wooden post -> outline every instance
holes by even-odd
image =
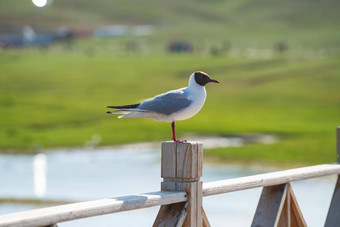
[[[187,191],[187,203],[184,203],[174,206],[174,204],[166,205],[161,207],[153,226],[182,226],[191,227],[193,226],[202,227],[202,218],[206,218],[204,219],[205,226],[209,226],[204,210],[202,215],[202,181],[199,180],[202,175],[203,159],[203,145],[199,142],[187,142],[183,143],[169,142],[162,142],[161,174],[163,181],[161,184],[161,191]]]
[[[338,227],[340,222],[340,175],[338,175],[336,184],[333,195],[328,213],[325,224],[325,227]],[[336,136],[337,144],[337,153],[338,155],[337,162],[340,163],[340,126],[338,127],[337,128]]]

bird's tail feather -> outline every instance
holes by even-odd
[[[146,110],[138,109],[138,108],[140,104],[131,104],[131,105],[113,106],[107,106],[107,108],[119,109],[117,110],[112,111],[108,111],[105,113],[112,114],[123,114],[117,118],[121,118],[137,116],[139,114],[137,113],[148,112],[150,111]]]
[[[105,113],[112,114],[127,114],[133,112],[133,111],[122,110],[119,110],[115,111],[108,111]]]
[[[120,109],[134,109],[139,107],[140,103],[136,104],[125,105],[117,106],[107,106],[107,108]]]
[[[128,117],[124,115],[128,115],[129,115],[133,113],[150,112],[146,110],[136,109],[121,109],[119,110],[112,111],[108,111],[105,113],[112,114],[123,114],[123,115],[118,117],[119,118]]]
[[[108,111],[105,113],[114,114],[126,114],[134,112],[149,112],[148,110],[136,109],[119,109],[121,110],[112,111]]]

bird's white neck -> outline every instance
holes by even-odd
[[[205,87],[198,84],[197,83],[195,79],[195,73],[194,73],[190,76],[189,81],[188,88],[191,90],[205,90]]]

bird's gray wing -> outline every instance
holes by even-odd
[[[189,106],[192,102],[192,101],[188,99],[188,93],[183,90],[174,90],[176,91],[171,91],[157,96],[153,98],[145,100],[143,103],[142,102],[138,108],[138,109],[150,111],[162,114],[169,115],[170,115],[183,109]]]

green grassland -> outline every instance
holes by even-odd
[[[195,70],[203,70],[222,82],[218,85],[210,83],[207,87],[208,97],[205,105],[201,112],[191,119],[177,123],[177,132],[181,138],[189,133],[197,135],[243,135],[251,133],[262,133],[278,135],[279,139],[277,143],[269,145],[252,143],[238,148],[211,149],[205,152],[206,157],[227,161],[287,163],[317,163],[332,162],[336,160],[335,141],[335,129],[339,124],[340,108],[340,69],[339,58],[335,56],[321,59],[293,59],[283,56],[266,59],[253,59],[193,54],[172,55],[164,54],[147,56],[143,55],[116,55],[105,52],[89,56],[81,51],[65,52],[56,47],[46,52],[31,50],[0,52],[0,147],[2,151],[18,151],[26,152],[41,148],[66,147],[82,146],[96,134],[101,136],[100,146],[145,141],[162,141],[171,139],[170,123],[161,123],[148,119],[117,119],[115,115],[105,114],[107,105],[131,104],[165,91],[186,86],[189,75]]]
[[[10,152],[31,152],[41,148],[68,147],[82,147],[95,135],[101,135],[100,146],[147,141],[162,141],[171,139],[171,129],[169,123],[159,123],[149,119],[117,119],[115,115],[105,114],[107,105],[130,104],[166,91],[186,86],[189,75],[196,70],[203,70],[222,82],[218,85],[212,83],[207,86],[208,95],[206,104],[197,116],[177,124],[177,132],[183,139],[187,134],[204,135],[248,135],[254,133],[273,134],[279,137],[278,142],[270,145],[251,143],[242,147],[205,150],[205,157],[220,161],[261,162],[280,164],[312,164],[336,161],[335,142],[335,128],[339,125],[340,107],[340,78],[339,49],[340,45],[339,14],[340,1],[335,0],[317,1],[306,0],[268,1],[235,0],[225,1],[218,0],[208,1],[104,0],[100,1],[80,0],[59,0],[42,9],[34,7],[31,1],[9,0],[0,2],[0,29],[20,29],[27,24],[39,31],[52,31],[63,24],[78,31],[89,30],[104,25],[120,24],[129,25],[150,24],[155,26],[155,34],[145,37],[126,37],[106,39],[90,39],[77,41],[71,51],[65,51],[59,44],[47,50],[29,49],[0,51],[0,150]],[[170,40],[189,40],[198,51],[191,54],[170,54],[163,51]],[[249,57],[246,53],[252,50],[271,50],[279,41],[288,44],[288,51],[281,55],[275,54]],[[232,49],[214,56],[209,53],[213,47],[220,48],[225,43],[229,43]],[[135,52],[125,49],[128,42],[138,42],[142,47]]]

